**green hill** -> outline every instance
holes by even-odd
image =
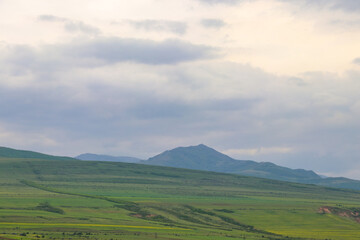
[[[11,149],[13,148],[0,147],[0,158],[40,159],[49,160],[77,160],[102,161],[129,162],[133,162],[151,165],[163,166],[199,170],[228,173],[265,178],[277,180],[319,185],[324,186],[360,190],[360,181],[344,178],[322,178],[312,171],[300,169],[292,169],[279,166],[269,162],[256,162],[247,160],[236,160],[211,148],[201,144],[202,145],[187,147],[181,147],[170,150],[156,156],[146,161],[141,161],[140,159],[129,157],[114,157],[106,155],[86,154],[82,154],[75,158],[56,156],[30,151]]]
[[[284,167],[268,162],[258,162],[246,160],[236,160],[230,157],[204,145],[202,144],[197,146],[181,147],[166,151],[143,162],[145,164],[183,168],[236,174],[286,181],[302,183],[322,185],[322,186],[335,187],[360,190],[360,181],[344,178],[322,178],[313,171],[301,169],[292,169]]]
[[[360,192],[349,190],[324,187],[215,172],[127,163],[68,160],[55,161],[51,155],[48,159],[20,158],[0,157],[0,239],[97,239],[101,240],[120,239],[177,239],[212,240],[235,239],[260,240],[318,239],[349,240],[360,239],[360,226],[355,215],[360,209]]]
[[[304,169],[292,169],[279,166],[269,162],[263,162],[259,163],[254,161],[244,160],[236,160],[230,157],[200,143],[198,146],[180,147],[164,152],[154,157],[150,158],[144,163],[153,165],[177,167],[183,168],[230,173],[267,178],[279,180],[292,181],[298,181],[304,179],[320,179],[322,178],[312,171],[302,170]]]
[[[33,159],[37,159],[56,160],[74,160],[73,158],[67,157],[54,156],[40,153],[31,151],[21,150],[14,149],[5,147],[0,147],[0,157],[7,158],[14,158]]]

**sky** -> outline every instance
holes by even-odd
[[[128,1],[106,0],[101,1],[89,0],[0,0],[0,146],[24,149],[59,155],[74,156],[86,152],[122,156],[131,156],[146,159],[168,149],[203,143],[234,158],[273,162],[286,167],[310,169],[328,176],[343,176],[360,179],[360,0],[136,0]]]

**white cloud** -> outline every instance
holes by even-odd
[[[291,2],[271,0],[243,1],[203,1],[188,0],[173,1],[136,0],[131,2],[111,1],[81,1],[75,6],[73,1],[46,2],[34,0],[30,2],[14,0],[3,2],[0,11],[0,33],[2,37],[0,63],[0,117],[2,135],[0,144],[53,152],[74,155],[92,149],[102,153],[132,155],[145,158],[177,145],[192,145],[203,143],[235,156],[248,156],[258,161],[271,161],[292,167],[343,173],[357,165],[360,111],[358,90],[360,86],[357,60],[360,49],[359,31],[356,27],[342,28],[359,20],[358,11],[350,11],[346,8],[355,2],[344,2],[337,11],[333,0],[330,6],[322,7],[309,2],[301,7]],[[204,19],[211,20],[206,27],[200,24]],[[111,24],[115,22],[122,23],[132,19],[133,24]],[[342,24],[327,27],[334,20]],[[26,142],[28,138],[34,139],[32,143]]]
[[[360,58],[355,58],[353,61],[354,64],[356,64],[360,65]]]

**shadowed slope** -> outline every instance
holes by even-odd
[[[268,162],[258,162],[247,160],[236,160],[211,148],[201,144],[200,145],[187,147],[180,147],[166,151],[143,162],[143,163],[151,165],[165,166],[219,172],[228,173],[259,177],[278,180],[295,182],[320,185],[325,186],[360,190],[360,181],[344,178],[323,178],[311,170],[297,169],[292,169],[284,167]]]
[[[318,179],[322,178],[312,171],[309,171],[301,169],[295,169],[297,170],[279,166],[269,162],[263,162],[259,163],[254,161],[244,160],[236,160],[230,157],[204,145],[201,144],[197,146],[183,147],[176,148],[172,150],[166,151],[152,158],[145,162],[146,164],[166,166],[185,168],[192,169],[211,171],[240,174],[244,175],[268,178],[273,179],[291,181],[298,181],[302,179]]]
[[[56,160],[75,160],[74,158],[68,157],[57,156],[49,155],[31,151],[21,150],[14,149],[5,147],[0,147],[0,157],[7,158],[18,158],[33,159],[37,159]]]

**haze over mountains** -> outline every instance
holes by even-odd
[[[121,156],[116,156],[104,155],[96,154],[87,153],[76,156],[75,158],[80,160],[95,161],[105,161],[118,162],[137,163],[144,160],[137,158],[133,157]]]
[[[254,161],[246,160],[236,160],[211,148],[201,144],[197,146],[183,147],[179,147],[172,150],[166,151],[158,155],[151,158],[143,163],[154,165],[166,166],[182,168],[229,173],[260,177],[288,181],[296,181],[299,179],[317,179],[322,178],[314,172],[301,169],[297,169],[295,170],[279,166],[269,162],[263,162],[259,163]]]
[[[301,169],[292,169],[280,166],[270,162],[257,162],[249,160],[236,160],[203,144],[201,144],[196,146],[180,147],[170,150],[164,152],[148,159],[149,160],[137,162],[142,164],[173,167],[198,170],[218,172],[236,174],[270,179],[294,182],[302,183],[315,184],[324,186],[344,188],[355,189],[360,190],[360,181],[339,177],[331,177],[325,178],[315,173],[314,171]],[[88,160],[108,161],[113,158],[108,156],[96,155],[88,155],[91,159],[85,159]],[[121,161],[122,157],[113,157],[114,160]],[[75,158],[81,159],[79,156]],[[122,159],[126,160],[126,156]]]
[[[198,170],[235,174],[285,181],[301,183],[314,184],[325,186],[360,190],[360,181],[339,177],[334,178],[332,177],[324,178],[312,171],[301,169],[292,169],[284,167],[268,162],[258,162],[247,160],[236,160],[211,148],[201,144],[200,145],[187,147],[180,147],[170,150],[164,152],[146,160],[130,157],[115,157],[107,155],[87,154],[83,154],[76,157],[78,160],[95,161],[102,161],[125,162],[129,163],[171,167]],[[41,159],[56,160],[74,160],[74,158],[48,155],[31,151],[17,150],[0,146],[0,157],[9,158]]]

